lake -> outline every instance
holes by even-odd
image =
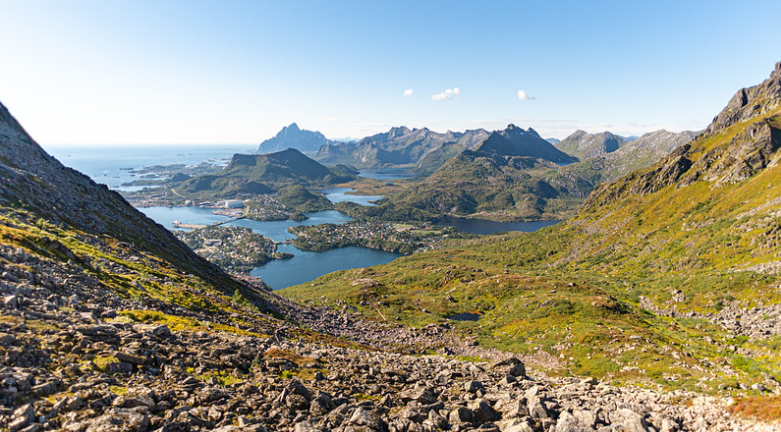
[[[360,170],[358,176],[379,180],[393,180],[411,178],[413,178],[417,176],[404,168],[383,168],[381,169],[368,169]]]
[[[363,205],[370,206],[375,205],[370,201],[376,201],[382,199],[384,196],[374,195],[356,195],[348,193],[355,189],[347,188],[335,187],[317,191],[322,193],[332,202],[346,202],[344,201],[354,202]]]
[[[441,226],[450,226],[461,232],[482,235],[494,234],[494,233],[511,231],[532,232],[540,229],[561,222],[557,220],[551,221],[512,222],[498,222],[479,219],[465,218],[461,218],[449,216],[444,216],[437,221],[434,225]]]

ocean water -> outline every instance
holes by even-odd
[[[249,145],[224,144],[226,145],[140,145],[106,146],[102,147],[92,146],[53,147],[45,149],[66,166],[73,168],[87,175],[98,183],[105,184],[113,189],[119,189],[122,184],[138,180],[139,177],[130,172],[129,169],[139,169],[147,166],[176,164],[195,165],[205,162],[217,165],[227,165],[234,153],[253,153],[257,148]]]

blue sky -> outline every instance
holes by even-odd
[[[636,135],[662,128],[675,131],[703,129],[739,88],[762,82],[781,58],[781,27],[777,23],[781,10],[780,1],[384,1],[210,1],[0,0],[0,99],[38,142],[46,146],[68,144],[259,143],[293,121],[305,129],[319,130],[330,138],[361,137],[402,125],[436,130],[499,129],[510,123],[538,130],[543,136],[562,138],[578,129]]]

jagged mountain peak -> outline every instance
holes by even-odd
[[[313,154],[319,150],[321,146],[332,144],[336,142],[327,139],[323,134],[317,131],[301,130],[295,121],[288,126],[284,127],[272,138],[266,140],[260,144],[257,152],[263,154],[276,152],[284,150],[288,148],[294,148],[305,153]]]
[[[705,135],[711,135],[736,123],[766,114],[781,105],[781,62],[777,62],[768,79],[757,85],[739,90],[732,98],[727,105],[714,119],[705,131]]]

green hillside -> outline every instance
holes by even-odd
[[[288,149],[276,153],[257,155],[235,154],[228,166],[216,174],[195,177],[173,186],[175,193],[181,197],[196,200],[213,199],[246,198],[260,194],[269,194],[291,184],[313,187],[322,187],[353,180],[357,177],[348,167],[338,166],[330,169],[294,149]]]
[[[714,119],[713,125],[697,140],[681,147],[651,167],[634,172],[615,182],[598,187],[574,219],[530,234],[514,234],[450,244],[450,249],[407,257],[372,269],[347,271],[325,276],[310,284],[289,289],[283,294],[304,301],[344,299],[369,315],[392,317],[416,325],[442,321],[455,313],[472,312],[483,315],[479,322],[456,323],[460,328],[478,335],[481,344],[514,350],[562,374],[594,375],[670,388],[686,388],[727,393],[741,384],[759,382],[769,385],[781,377],[781,337],[778,331],[781,296],[779,289],[781,222],[777,207],[781,199],[781,107],[781,63],[768,81],[738,93],[745,95]],[[356,278],[375,279],[371,287],[349,285]]]
[[[435,214],[453,213],[464,216],[472,216],[496,219],[565,219],[573,216],[588,195],[601,183],[614,180],[636,169],[649,166],[674,149],[691,140],[694,134],[690,132],[672,133],[662,130],[645,135],[608,154],[602,154],[561,167],[544,159],[526,156],[509,141],[499,134],[493,135],[474,151],[462,151],[428,177],[389,198],[389,203],[403,207],[411,207]],[[431,153],[431,157],[445,155],[456,147],[444,145],[438,153]]]

